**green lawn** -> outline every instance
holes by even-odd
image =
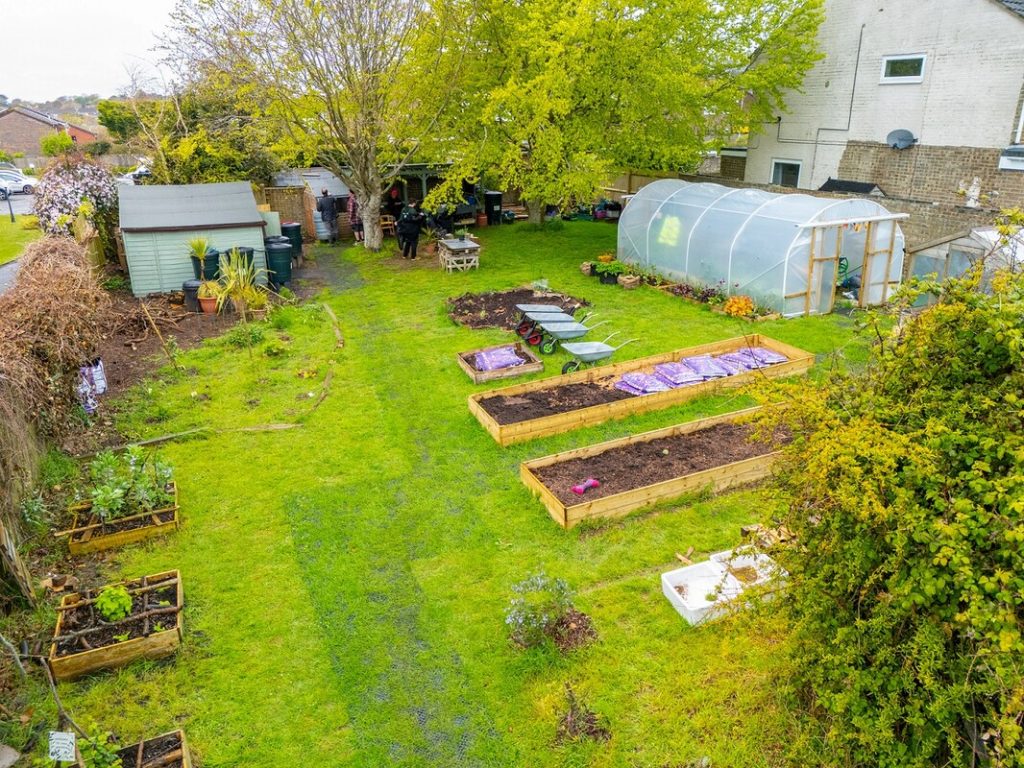
[[[16,216],[13,224],[6,210],[6,204],[1,204],[0,209],[2,213],[0,217],[0,265],[5,264],[19,257],[25,246],[41,236],[41,232],[35,224],[35,218],[30,216]]]
[[[172,663],[142,665],[60,687],[66,706],[130,740],[183,725],[207,768],[234,766],[675,766],[708,755],[715,766],[770,766],[796,737],[794,720],[772,686],[776,633],[727,621],[697,629],[688,627],[660,594],[659,573],[679,565],[673,555],[693,545],[698,557],[739,543],[739,527],[758,518],[766,499],[756,490],[671,505],[597,529],[563,531],[519,482],[521,460],[748,405],[746,396],[734,393],[501,450],[468,413],[466,397],[488,387],[473,385],[455,363],[456,352],[502,342],[508,334],[457,327],[444,314],[444,299],[465,292],[508,288],[544,278],[553,288],[588,298],[611,328],[641,339],[621,352],[620,360],[747,333],[752,327],[648,288],[627,292],[580,275],[578,262],[614,247],[615,229],[603,223],[576,223],[554,233],[529,232],[523,225],[485,230],[482,269],[468,274],[443,274],[431,260],[408,264],[351,247],[333,270],[339,287],[326,297],[341,323],[346,345],[338,351],[325,314],[297,307],[281,314],[252,353],[217,340],[182,357],[186,374],[164,373],[122,402],[121,427],[142,438],[201,425],[229,428],[303,419],[332,370],[330,393],[298,430],[228,434],[165,445],[161,453],[177,467],[184,526],[164,541],[118,553],[110,574],[136,575],[180,567],[187,600],[185,647]],[[522,652],[510,648],[502,620],[512,584],[537,569],[565,578],[579,591],[578,606],[593,617],[601,639],[592,646],[563,657],[549,650]],[[847,318],[831,317],[762,323],[754,329],[824,356],[835,351],[856,362],[865,356]],[[605,743],[555,743],[566,681],[607,721],[612,737]],[[566,357],[549,358],[544,376],[555,374]]]

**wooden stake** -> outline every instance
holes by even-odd
[[[337,341],[336,346],[338,348],[344,347],[345,342],[341,331],[339,322],[335,314],[328,304],[324,303],[322,305],[331,320],[333,331]]]
[[[180,365],[171,352],[155,321],[150,313],[146,304],[143,300],[139,302],[150,325],[156,334],[165,354],[176,370],[181,371],[182,369]]]

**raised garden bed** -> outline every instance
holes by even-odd
[[[74,515],[72,527],[59,535],[69,535],[69,550],[72,555],[76,555],[116,548],[164,534],[180,527],[177,485],[173,482],[168,484],[167,491],[173,495],[173,502],[171,506],[104,522],[91,513],[92,505],[89,501],[68,508]]]
[[[188,745],[183,731],[177,730],[160,736],[142,741],[118,751],[117,755],[120,760],[119,768],[192,768],[192,761]]]
[[[457,359],[460,366],[476,384],[499,379],[515,377],[542,371],[544,366],[543,362],[520,342],[513,345],[504,344],[466,352],[458,353]],[[492,370],[477,370],[476,356],[481,353],[491,352],[514,345],[516,355],[524,361],[521,365]]]
[[[615,364],[584,369],[573,373],[470,395],[468,403],[470,411],[499,444],[504,446],[671,406],[728,388],[740,387],[765,377],[774,378],[804,374],[813,364],[814,356],[810,353],[759,334],[758,333]],[[786,356],[786,362],[696,384],[640,396],[632,395],[614,388],[615,381],[625,373],[651,373],[656,365],[705,354],[718,355],[752,347],[762,347]]]
[[[778,453],[770,444],[751,441],[752,427],[736,423],[759,409],[751,408],[572,450],[525,462],[520,467],[521,479],[540,499],[556,522],[568,529],[586,519],[621,517],[637,509],[710,486],[716,492],[761,479],[769,473]],[[589,478],[596,478],[601,485],[577,496],[571,489]]]
[[[173,654],[180,644],[182,635],[181,610],[183,606],[183,594],[179,571],[173,570],[123,582],[132,597],[131,611],[127,618],[114,622],[106,622],[96,609],[95,602],[101,590],[88,590],[63,596],[58,610],[58,618],[48,660],[55,679],[68,680],[103,669],[120,667],[142,658],[159,659]]]
[[[577,307],[588,306],[588,302],[565,294],[535,290],[531,288],[521,288],[507,291],[476,294],[466,294],[450,299],[448,303],[448,315],[456,323],[473,328],[488,328],[493,327],[512,331],[515,327],[519,314],[514,305],[528,303],[546,303],[557,304],[565,311],[571,314]]]

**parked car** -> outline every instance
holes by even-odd
[[[136,185],[142,183],[144,179],[150,178],[153,175],[146,165],[139,165],[139,166],[115,179],[120,183]]]
[[[12,193],[10,188],[5,180],[0,179],[0,201],[6,201]]]
[[[13,171],[0,169],[0,178],[9,186],[11,191],[15,193],[33,194],[39,183],[38,179],[34,177],[26,175],[20,171]]]

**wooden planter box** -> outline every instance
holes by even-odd
[[[193,764],[190,752],[184,732],[179,729],[132,745],[122,749],[118,753],[121,759],[123,768],[153,768],[157,766],[169,768],[192,768]],[[156,742],[172,736],[177,738],[180,743],[180,759],[175,759],[173,754],[169,754],[162,758],[158,758],[158,763],[151,760],[144,760],[142,756],[146,746],[152,742]]]
[[[104,534],[98,533],[101,529],[99,522],[89,513],[92,505],[88,502],[69,507],[75,514],[72,527],[68,532],[69,550],[72,555],[76,555],[116,548],[164,534],[179,527],[179,515],[178,492],[176,484],[172,482],[173,506],[119,519],[119,521],[152,518],[147,524],[128,530]],[[158,517],[165,513],[173,513],[172,519],[162,522]]]
[[[618,447],[696,432],[718,424],[735,422],[761,409],[755,407],[714,417],[707,418],[560,453],[524,462],[520,465],[520,476],[523,482],[542,502],[554,520],[567,530],[585,519],[622,517],[635,510],[709,486],[716,492],[762,479],[768,475],[780,452],[773,452],[608,496],[567,506],[552,493],[536,474],[535,470],[571,459],[592,457]]]
[[[543,362],[537,356],[521,343],[514,344],[518,354],[526,358],[527,362],[521,365],[509,368],[490,371],[479,371],[475,369],[470,361],[475,354],[509,346],[509,344],[503,344],[457,354],[457,360],[460,366],[475,383],[481,383],[494,380],[516,377],[542,371],[544,366]]]
[[[178,611],[174,616],[174,625],[168,629],[152,633],[145,637],[136,638],[72,654],[58,656],[56,639],[63,634],[64,617],[66,609],[80,601],[83,597],[78,593],[72,593],[64,596],[61,601],[54,636],[49,653],[48,662],[56,680],[70,680],[99,670],[120,667],[142,658],[157,659],[172,655],[180,645],[182,637],[183,590],[179,571],[174,570],[143,577],[146,581],[154,579],[165,580],[172,577],[177,579],[176,587]]]
[[[505,446],[668,407],[725,389],[741,387],[762,378],[779,378],[805,374],[813,364],[815,355],[759,334],[744,336],[615,364],[583,369],[573,373],[474,394],[468,400],[469,410],[500,445]],[[483,408],[480,401],[493,396],[512,396],[574,383],[593,382],[620,376],[628,372],[652,370],[655,365],[678,360],[683,357],[706,354],[714,355],[735,351],[748,346],[762,346],[787,356],[787,362],[694,385],[587,407],[563,413],[502,425]]]

